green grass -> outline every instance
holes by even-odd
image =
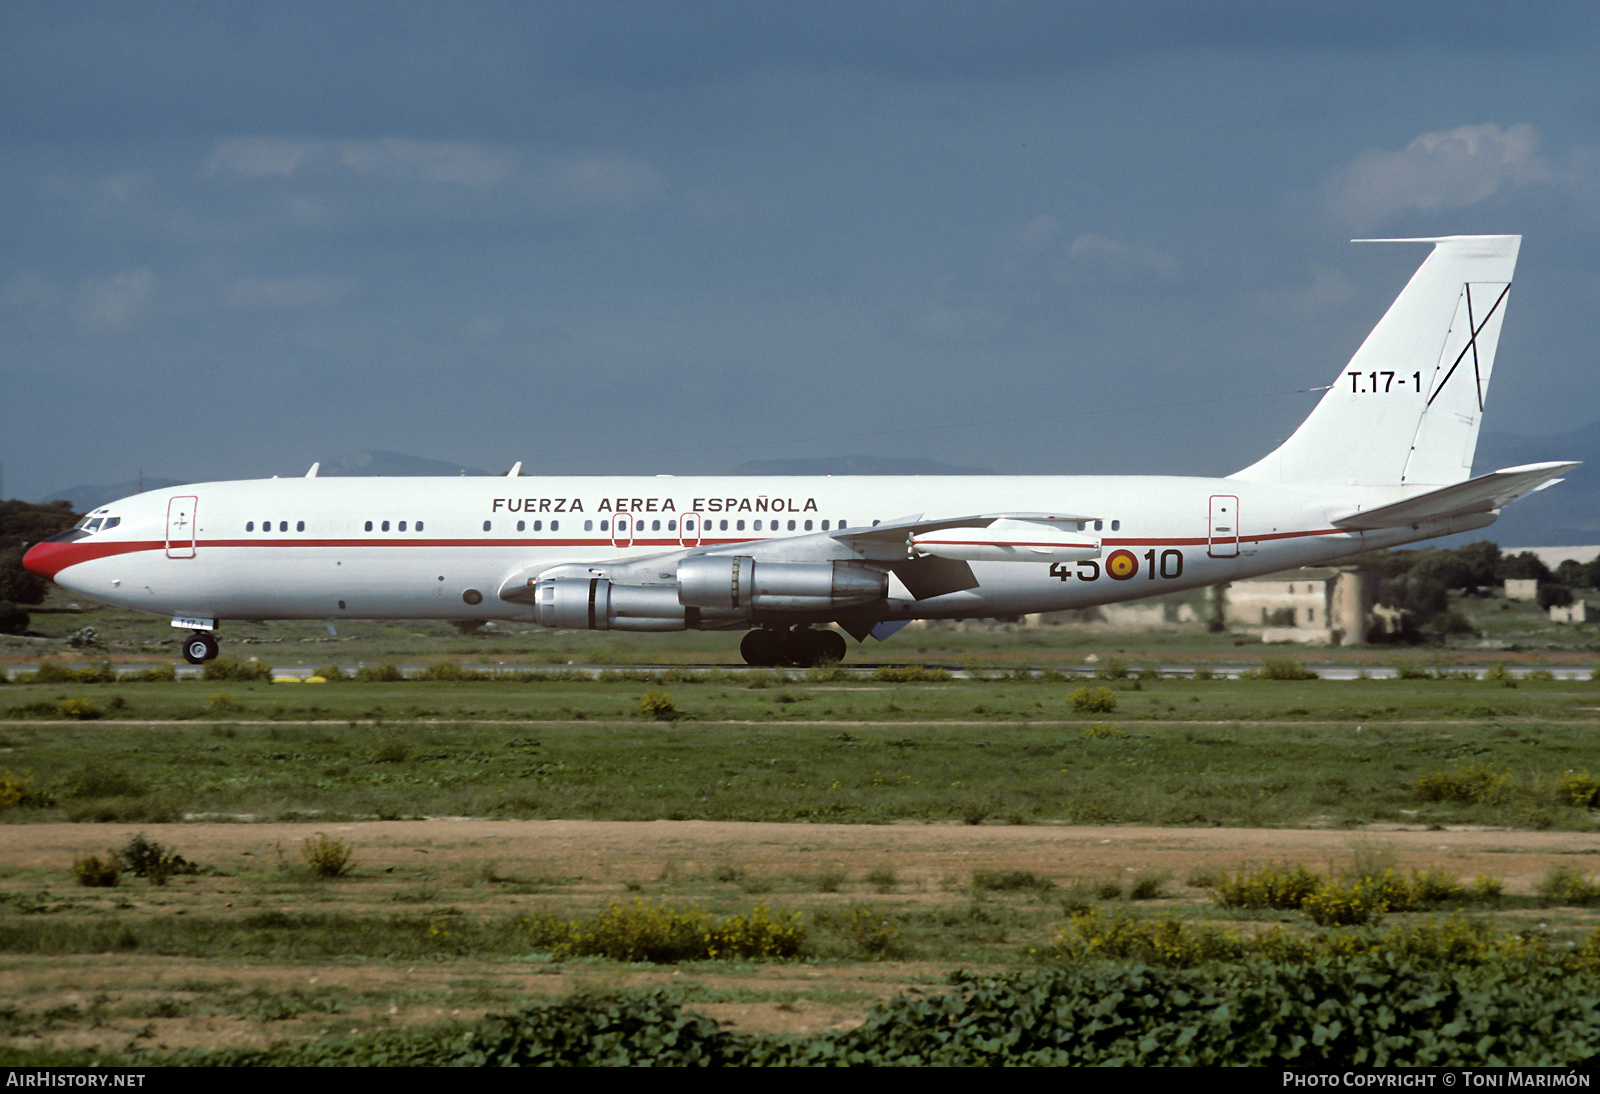
[[[213,683],[12,684],[0,690],[1,769],[29,781],[30,803],[0,812],[11,821],[68,819],[156,823],[189,814],[248,815],[262,819],[405,817],[442,814],[499,817],[883,822],[924,821],[1286,825],[1404,820],[1592,829],[1593,813],[1564,787],[1579,773],[1600,774],[1600,742],[1590,729],[1600,683],[1542,681],[1507,690],[1486,681],[1118,681],[1118,711],[1095,722],[1071,712],[1071,682],[1032,677],[916,684],[816,683],[794,672],[776,688],[738,674],[680,674],[669,685],[679,720],[662,723],[638,708],[653,676],[460,683],[230,684],[233,710],[215,710]],[[1476,797],[1424,793],[1441,775],[1486,769],[1501,773],[1513,793]],[[84,698],[115,713],[87,723],[58,717],[58,706]]]

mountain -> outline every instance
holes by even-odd
[[[492,473],[466,467],[455,462],[430,459],[389,452],[368,450],[320,461],[319,476],[388,476],[411,477],[434,476],[484,476]]]
[[[69,501],[74,511],[81,514],[115,501],[145,491],[185,485],[184,481],[147,477],[140,480],[132,480],[114,484],[91,484],[79,485],[52,492],[39,500],[42,505],[58,499]]]
[[[853,455],[804,459],[779,459],[747,461],[735,467],[730,474],[742,476],[766,475],[771,476],[848,476],[871,475],[991,475],[995,473],[985,469],[953,466],[926,459],[877,457],[865,455]]]

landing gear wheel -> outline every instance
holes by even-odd
[[[219,644],[213,635],[201,632],[195,632],[190,638],[185,641],[183,651],[185,659],[191,664],[199,665],[206,661],[214,659],[219,655]]]
[[[778,664],[784,649],[781,633],[768,629],[757,629],[749,632],[741,642],[740,652],[747,664],[754,666],[770,667]]]
[[[843,635],[831,630],[816,631],[818,648],[820,653],[820,661],[842,662],[848,653],[848,645]]]
[[[804,627],[798,627],[787,633],[783,646],[782,663],[789,667],[813,667],[821,658],[820,638],[822,633]]]

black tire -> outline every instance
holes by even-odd
[[[190,664],[199,665],[206,661],[214,659],[218,656],[219,647],[215,638],[208,634],[196,633],[186,640],[183,649],[184,657]]]
[[[848,645],[843,635],[835,631],[829,630],[816,631],[818,638],[818,646],[821,661],[842,662],[848,653]]]
[[[768,629],[757,629],[749,632],[741,642],[740,652],[747,664],[754,666],[769,667],[777,665],[784,650],[784,645],[778,633]]]

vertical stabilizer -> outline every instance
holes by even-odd
[[[1468,479],[1521,236],[1460,236],[1391,242],[1429,242],[1435,248],[1309,416],[1283,445],[1260,461],[1232,476],[1238,479],[1330,484],[1445,486]]]

